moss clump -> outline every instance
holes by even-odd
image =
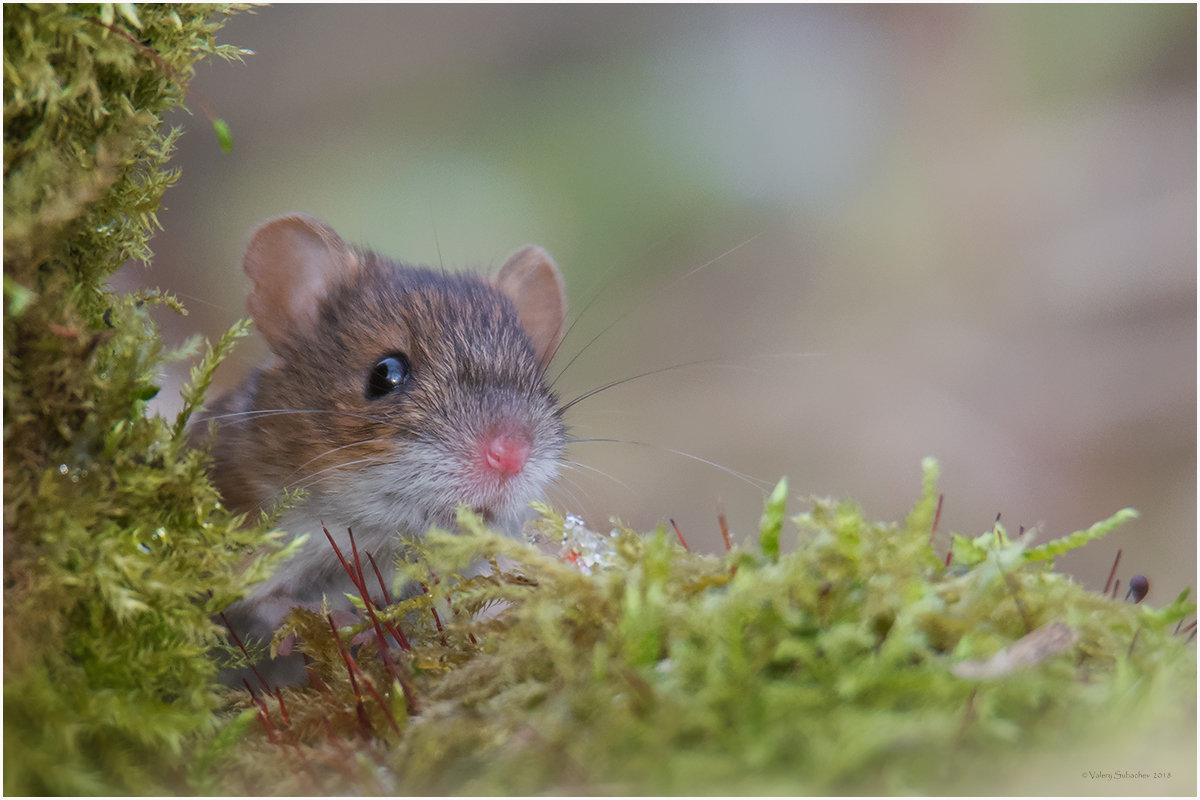
[[[183,427],[217,363],[244,328],[230,331],[194,371],[188,409],[175,421],[146,414],[164,355],[145,306],[158,303],[179,309],[178,301],[155,292],[116,297],[105,286],[109,274],[130,258],[145,259],[161,195],[176,176],[164,166],[178,131],[162,127],[161,113],[180,104],[193,64],[205,56],[237,57],[238,50],[214,42],[222,17],[215,6],[136,6],[129,4],[6,6],[4,17],[4,550],[4,785],[6,793],[102,794],[158,791],[172,785],[190,747],[212,733],[215,669],[207,652],[220,639],[209,617],[264,569],[263,561],[239,576],[239,564],[265,539],[261,527],[245,529],[223,509],[204,475],[204,454],[187,449]]]
[[[870,523],[853,504],[823,501],[786,524],[782,485],[768,503],[756,545],[715,557],[685,552],[663,529],[645,538],[624,529],[593,539],[591,550],[571,544],[565,559],[492,534],[467,514],[457,535],[432,532],[405,571],[433,591],[375,613],[403,628],[410,650],[386,632],[392,671],[381,661],[373,624],[366,618],[340,629],[340,648],[327,618],[299,611],[282,633],[299,631],[312,658],[313,687],[234,702],[258,718],[236,717],[242,743],[217,758],[214,779],[224,792],[302,792],[318,785],[325,792],[436,793],[787,793],[989,793],[1033,753],[1059,753],[1069,741],[1092,747],[1115,734],[1126,742],[1155,729],[1177,733],[1194,729],[1195,649],[1172,630],[1194,607],[1185,596],[1158,610],[1091,593],[1053,570],[1048,554],[1080,545],[1130,516],[1124,511],[1091,531],[1035,547],[997,527],[972,540],[957,536],[958,550],[948,566],[930,547],[937,467],[928,462],[925,494],[903,524]],[[578,537],[579,526],[544,509],[539,526],[550,539]],[[480,555],[507,564],[493,576],[450,580]],[[356,689],[341,652],[357,649]],[[430,609],[443,597],[455,608],[435,621]],[[992,658],[1007,646],[1025,658]],[[471,612],[490,606],[504,610],[472,619]],[[1097,790],[1077,781],[1077,794]]]

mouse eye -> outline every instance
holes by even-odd
[[[394,353],[380,359],[370,371],[364,396],[369,400],[374,400],[389,394],[408,382],[411,374],[411,366],[407,357],[401,353]]]

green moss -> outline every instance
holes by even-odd
[[[106,289],[107,277],[129,258],[146,259],[161,193],[177,176],[164,166],[178,131],[163,128],[161,114],[180,103],[194,63],[209,54],[234,58],[238,51],[213,41],[221,20],[216,6],[7,5],[4,17],[4,292],[5,586],[4,609],[4,785],[7,793],[119,793],[153,791],[172,784],[191,747],[214,732],[214,667],[207,652],[220,640],[209,616],[261,574],[265,562],[239,576],[239,564],[265,540],[262,525],[246,528],[222,508],[204,473],[206,455],[188,447],[183,429],[194,402],[173,422],[146,413],[163,359],[191,353],[163,354],[146,306],[179,302],[157,293],[118,297]],[[211,349],[192,379],[201,392],[217,362],[246,328],[239,326]]]
[[[380,698],[352,689],[327,620],[311,612],[296,612],[291,629],[305,636],[320,688],[295,689],[261,706],[241,750],[223,760],[223,791],[302,792],[316,778],[324,790],[399,793],[811,793],[988,792],[1032,755],[1062,752],[1067,742],[1095,748],[1115,735],[1127,743],[1154,731],[1187,732],[1195,727],[1195,649],[1172,630],[1195,606],[1184,596],[1163,610],[1125,603],[1087,591],[1035,556],[1081,545],[1093,536],[1075,534],[1036,548],[996,527],[972,541],[970,556],[945,565],[929,545],[936,500],[936,465],[927,461],[924,494],[903,525],[873,523],[852,504],[821,500],[785,528],[782,490],[768,500],[757,544],[716,557],[687,553],[663,529],[644,537],[624,529],[548,555],[544,542],[579,541],[578,526],[542,509],[542,549],[491,534],[467,513],[457,534],[431,533],[404,571],[434,591],[379,613],[400,623],[413,647],[392,657],[418,712],[392,728],[381,708],[400,700],[403,687],[384,669],[371,638],[358,650],[357,665],[372,679]],[[990,679],[968,679],[964,662],[989,659],[1013,644],[1026,658],[993,663]],[[507,565],[496,577],[453,579],[481,555]],[[434,598],[449,598],[457,614],[439,631],[429,610]],[[341,631],[344,642],[372,627],[364,620]],[[1121,512],[1092,530],[1110,530],[1129,515]],[[472,620],[471,613],[489,604],[504,611]],[[592,553],[590,575],[578,568],[582,551]]]

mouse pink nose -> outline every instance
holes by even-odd
[[[500,433],[485,439],[483,451],[483,459],[487,467],[498,473],[503,477],[511,477],[522,471],[528,458],[530,447],[527,437],[511,433]]]

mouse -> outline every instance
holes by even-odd
[[[308,214],[292,213],[264,221],[251,235],[242,263],[251,286],[246,307],[271,356],[197,418],[197,428],[212,438],[211,477],[228,509],[251,517],[277,504],[289,490],[303,489],[302,497],[284,511],[278,525],[289,537],[308,536],[296,554],[224,612],[236,635],[269,640],[293,606],[351,608],[343,593],[356,593],[324,531],[348,554],[350,529],[365,564],[368,552],[390,581],[403,540],[420,536],[433,525],[453,530],[459,505],[471,507],[492,527],[516,534],[530,514],[529,505],[557,479],[566,433],[562,410],[545,372],[564,335],[567,302],[562,274],[545,249],[523,246],[492,276],[409,265],[344,242],[330,226]],[[270,668],[276,681],[291,684],[303,679],[303,666],[293,656]]]

